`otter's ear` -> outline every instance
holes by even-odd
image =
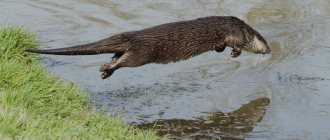
[[[225,39],[225,43],[229,46],[228,47],[234,48],[238,48],[243,47],[244,43],[244,39],[243,35],[240,31],[236,30],[235,31],[229,32],[226,37]]]

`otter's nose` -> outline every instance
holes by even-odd
[[[264,49],[266,50],[261,53],[263,54],[267,54],[271,53],[271,50],[268,46],[267,49]]]

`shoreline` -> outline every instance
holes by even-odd
[[[24,50],[28,48],[37,48],[40,46],[36,36],[25,31],[22,27],[14,26],[0,26],[0,120],[0,139],[4,138],[43,139],[122,139],[147,140],[160,139],[155,132],[148,130],[139,130],[137,127],[126,124],[118,117],[108,117],[105,113],[92,111],[90,105],[89,98],[85,91],[78,89],[76,85],[71,83],[65,84],[59,79],[50,75],[42,64],[40,64],[40,58],[35,54],[26,53]]]

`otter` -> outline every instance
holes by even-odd
[[[43,50],[33,49],[28,49],[25,51],[34,53],[60,55],[93,55],[107,53],[114,53],[111,62],[100,65],[101,78],[105,79],[111,76],[114,71],[122,67],[136,67],[151,63],[165,64],[185,60],[205,52],[214,50],[218,52],[223,52],[227,46],[228,47],[232,48],[231,55],[233,57],[238,57],[241,53],[242,50],[258,54],[269,54],[271,51],[265,39],[255,30],[239,18],[231,16],[212,16],[191,20],[168,23],[136,31],[125,32],[91,43],[64,48]]]

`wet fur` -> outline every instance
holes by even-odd
[[[114,71],[122,67],[135,67],[150,63],[159,63],[163,64],[185,60],[205,52],[214,50],[218,52],[223,52],[226,46],[233,48],[231,55],[235,57],[239,56],[243,50],[255,53],[268,53],[271,52],[264,38],[255,30],[241,20],[235,17],[219,16],[212,16],[193,20],[176,22],[164,24],[142,30],[123,33],[92,43],[65,48],[45,50],[27,50],[27,51],[36,53],[62,55],[90,55],[106,53],[115,53],[110,63],[108,63],[101,65],[100,70],[102,73],[102,80],[112,75]],[[259,43],[259,47],[253,46]]]

